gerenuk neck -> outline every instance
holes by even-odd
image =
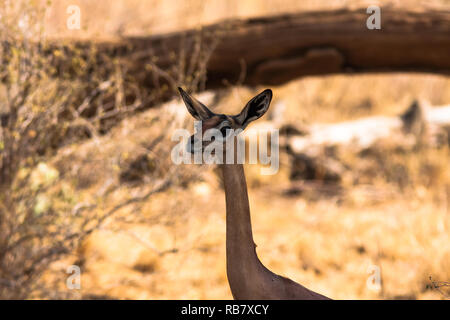
[[[258,273],[264,269],[256,254],[256,246],[253,239],[250,212],[246,181],[243,166],[243,164],[221,164],[226,201],[226,241],[227,273],[228,279],[233,296],[239,299],[236,295],[237,292],[242,293],[251,291],[252,283],[251,279]]]

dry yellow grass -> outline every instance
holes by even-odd
[[[449,156],[448,148],[438,150],[424,149],[419,152],[396,153],[381,144],[379,151],[384,159],[383,163],[368,163],[369,168],[381,172],[376,177],[366,175],[361,168],[363,159],[351,154],[343,159],[365,180],[363,185],[344,184],[346,191],[345,195],[330,197],[318,195],[286,196],[282,193],[289,185],[286,172],[290,164],[283,162],[277,175],[268,179],[262,178],[257,166],[246,165],[255,240],[261,260],[270,268],[330,297],[340,299],[383,299],[398,298],[441,299],[442,295],[431,288],[430,276],[435,280],[447,281],[450,277],[450,221],[448,197],[450,182],[450,173],[447,167]],[[174,187],[140,204],[129,206],[118,212],[116,216],[125,218],[135,211],[146,218],[159,217],[152,223],[128,223],[111,221],[100,231],[89,238],[74,259],[82,262],[82,294],[89,298],[93,295],[125,299],[230,299],[225,267],[225,209],[224,196],[217,173],[211,167],[190,165],[183,169],[204,171],[203,179],[186,188]],[[434,90],[429,87],[448,85],[448,80],[440,77],[416,76],[409,83],[400,76],[363,76],[300,80],[279,88],[275,88],[275,100],[282,99],[288,102],[287,112],[309,120],[308,113],[314,111],[310,121],[333,121],[328,112],[333,110],[330,103],[315,111],[316,99],[307,100],[300,109],[294,102],[300,100],[305,87],[316,88],[312,91],[317,98],[323,92],[336,95],[343,94],[349,103],[340,105],[341,114],[337,119],[354,118],[349,109],[367,99],[376,99],[377,113],[394,114],[389,104],[383,109],[381,95],[397,109],[402,110],[405,106],[398,106],[393,102],[399,93],[394,90],[384,92],[386,77],[399,82],[390,82],[390,86],[397,85],[408,93],[432,97]],[[158,114],[158,110],[151,110],[141,115],[132,117],[101,139],[98,143],[88,142],[61,150],[55,161],[65,166],[57,166],[65,178],[61,183],[70,182],[78,198],[89,202],[110,177],[118,176],[117,169],[103,164],[101,171],[92,166],[97,163],[112,162],[126,152],[133,155],[139,148],[139,143],[151,138],[159,127],[148,130],[148,120]],[[100,210],[107,210],[117,203],[146,189],[144,183],[137,186],[124,185],[104,197]],[[237,108],[253,93],[249,90],[238,87],[230,93],[216,109],[222,111]],[[396,182],[388,179],[389,168],[397,164],[403,164],[410,180],[406,189],[400,189]],[[382,291],[372,291],[367,285],[371,265],[381,269]],[[85,170],[95,176],[96,183],[84,188],[77,188],[77,173]],[[341,92],[346,81],[361,86],[357,95]],[[378,96],[372,91],[361,92],[365,82],[370,82],[378,91]],[[75,166],[79,169],[71,175],[64,171]],[[423,173],[423,167],[431,169]]]

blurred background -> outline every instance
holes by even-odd
[[[312,11],[364,8],[372,4],[450,11],[450,0],[369,1],[281,1],[269,0],[209,1],[85,0],[31,1],[20,0],[0,3],[0,117],[0,298],[37,299],[232,299],[226,276],[225,245],[225,200],[220,171],[209,165],[173,165],[170,156],[173,130],[184,127],[193,132],[193,120],[171,87],[158,80],[150,92],[126,75],[126,64],[90,43],[113,43],[125,37],[152,36],[202,27],[222,20]],[[271,87],[275,95],[267,115],[254,124],[255,128],[277,128],[281,131],[280,168],[275,176],[261,176],[260,165],[245,165],[255,242],[260,259],[268,268],[332,299],[447,299],[450,294],[450,207],[449,132],[450,78],[446,75],[418,73],[382,73],[378,74],[308,76]],[[201,91],[205,76],[203,68],[176,78],[168,71],[150,61],[147,66],[169,82],[186,87],[217,113],[237,114],[249,99],[268,86],[227,85],[216,90]],[[80,8],[81,22],[80,29],[67,28],[70,5]],[[341,134],[348,137],[347,130],[357,133],[340,142],[316,142],[313,137]],[[183,62],[181,53],[174,53],[175,60]],[[200,56],[205,69],[206,57]],[[399,128],[404,122],[409,130]]]

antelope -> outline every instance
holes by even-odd
[[[219,164],[223,175],[226,205],[226,266],[228,282],[234,299],[239,300],[253,300],[258,299],[273,300],[280,299],[323,300],[328,298],[305,287],[285,277],[275,274],[263,265],[256,254],[256,245],[253,239],[249,204],[247,188],[243,165],[234,160],[232,164],[228,163]],[[268,109],[272,98],[272,91],[267,89],[257,95],[250,100],[239,114],[235,115],[215,114],[199,101],[182,90],[178,88],[181,96],[189,112],[196,120],[200,121],[203,134],[209,129],[219,129],[223,138],[218,141],[214,140],[214,144],[233,139],[236,146],[237,135],[227,135],[230,130],[243,130],[253,121],[263,116]],[[192,135],[187,144],[187,148],[190,153],[194,153],[200,144],[202,151],[212,141],[196,141],[196,136]],[[225,154],[233,151],[233,159],[237,159],[237,147],[232,150],[223,147],[224,159],[228,159]]]

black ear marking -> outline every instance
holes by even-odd
[[[199,101],[187,93],[180,87],[178,87],[179,92],[186,106],[188,111],[195,119],[200,120],[205,120],[211,118],[215,114],[212,112],[204,105]]]
[[[269,107],[272,97],[272,90],[267,89],[262,92],[250,100],[244,108],[239,115],[235,116],[235,118],[241,125],[243,129],[251,122],[263,116],[267,111]]]

